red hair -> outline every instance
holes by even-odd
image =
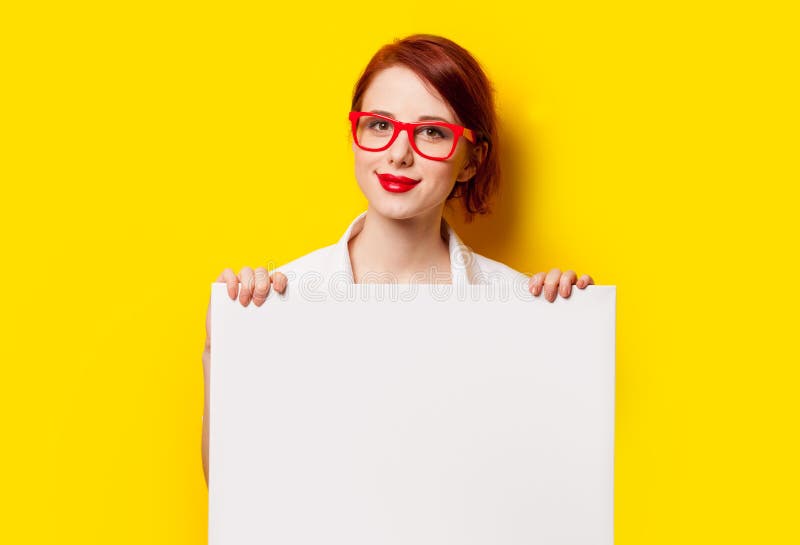
[[[427,34],[415,34],[395,41],[380,48],[371,59],[354,88],[351,109],[358,112],[361,108],[363,97],[374,76],[380,71],[395,65],[402,65],[410,69],[434,87],[454,111],[464,126],[475,131],[476,143],[487,142],[487,152],[477,168],[475,175],[467,181],[456,184],[447,199],[460,198],[465,210],[467,221],[471,221],[474,214],[489,214],[488,202],[499,186],[500,174],[500,163],[497,154],[497,125],[492,86],[477,60],[466,50],[452,41],[443,37]]]

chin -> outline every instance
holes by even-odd
[[[398,220],[408,219],[419,215],[422,211],[421,207],[416,206],[412,203],[390,202],[386,202],[383,198],[369,201],[369,208],[382,216],[393,219]]]
[[[406,193],[392,193],[384,190],[379,183],[371,184],[367,187],[359,181],[360,189],[368,201],[370,210],[384,217],[397,220],[409,219],[424,214],[442,203],[431,202],[433,195],[426,193],[420,186]],[[442,202],[446,199],[446,195],[442,195]]]
[[[396,220],[404,220],[430,214],[432,210],[443,208],[444,200],[440,203],[432,202],[422,202],[410,199],[405,201],[398,199],[393,199],[391,195],[382,195],[374,199],[368,199],[370,210],[384,217]]]

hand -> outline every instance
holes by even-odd
[[[540,272],[535,274],[530,278],[529,285],[529,290],[534,296],[538,296],[543,290],[545,298],[551,303],[555,301],[557,294],[565,298],[569,297],[571,293],[571,286],[576,283],[578,288],[583,289],[594,282],[589,275],[584,275],[577,279],[576,273],[571,270],[567,270],[562,274],[559,268],[553,268],[547,274]]]
[[[264,267],[259,267],[254,271],[248,267],[244,267],[238,277],[230,268],[224,270],[215,282],[226,282],[229,297],[234,301],[238,297],[241,304],[246,307],[252,300],[256,306],[261,306],[265,301],[273,283],[277,292],[283,294],[287,288],[288,279],[282,272],[276,272],[270,276]],[[206,319],[206,337],[204,350],[202,355],[204,378],[204,408],[202,438],[202,459],[205,479],[207,484],[209,477],[209,432],[210,410],[210,392],[209,385],[210,377],[211,301],[209,297]],[[241,282],[241,291],[238,289]]]
[[[238,291],[239,302],[246,307],[251,301],[259,307],[264,303],[271,288],[271,284],[274,284],[276,291],[281,294],[285,293],[288,281],[287,277],[282,272],[276,272],[272,275],[268,275],[267,270],[262,266],[253,271],[251,267],[244,267],[238,276],[229,268],[225,269],[219,276],[215,282],[226,282],[229,298],[236,300]],[[211,324],[210,312],[211,302],[209,298],[206,320],[206,334],[205,351],[210,352]],[[241,282],[241,290],[238,289]]]

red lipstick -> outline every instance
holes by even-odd
[[[408,191],[416,186],[421,181],[402,176],[396,176],[389,174],[380,174],[376,173],[382,187],[389,192],[400,193]]]

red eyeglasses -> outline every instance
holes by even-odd
[[[352,125],[352,132],[355,143],[362,149],[369,151],[382,151],[390,147],[403,130],[407,132],[412,148],[422,157],[433,160],[447,160],[453,153],[462,134],[470,142],[475,143],[476,139],[473,131],[461,126],[439,121],[427,121],[410,123],[402,122],[392,118],[370,112],[363,112],[351,111],[348,115]]]

